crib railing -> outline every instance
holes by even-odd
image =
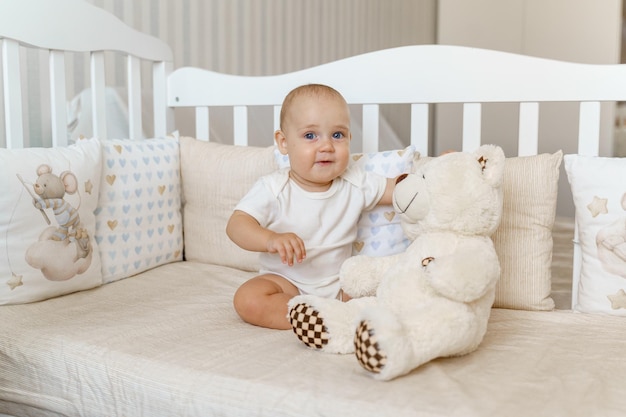
[[[165,135],[171,127],[172,117],[166,103],[166,79],[172,69],[173,53],[165,43],[130,28],[114,16],[81,0],[71,0],[52,2],[45,0],[0,1],[0,40],[2,51],[2,78],[4,120],[7,148],[25,147],[23,127],[24,122],[21,74],[22,48],[32,47],[48,51],[49,63],[50,106],[52,130],[52,146],[62,146],[68,143],[67,118],[66,71],[65,57],[68,52],[88,53],[90,62],[90,77],[93,136],[107,138],[105,91],[105,51],[113,51],[127,55],[127,83],[130,138],[141,138],[142,128],[141,61],[148,61],[152,64],[154,129],[156,137]],[[64,9],[64,20],[48,19],[54,9]],[[30,10],[31,19],[17,21],[13,16],[23,15]],[[88,26],[83,22],[98,22]],[[102,38],[102,33],[111,34]]]
[[[463,149],[473,149],[479,146],[481,139],[482,103],[507,102],[519,103],[518,156],[537,154],[539,141],[539,110],[541,102],[558,101],[575,101],[580,103],[578,138],[578,153],[597,156],[599,144],[601,102],[622,100],[626,95],[626,68],[618,65],[594,65],[563,62],[494,51],[463,47],[436,45],[416,45],[389,49],[365,54],[304,70],[278,76],[258,77],[244,77],[221,74],[194,68],[182,68],[175,71],[169,79],[168,104],[173,107],[195,107],[197,138],[209,139],[209,107],[214,106],[233,106],[235,144],[248,144],[247,107],[257,105],[274,106],[274,123],[277,128],[281,101],[290,89],[301,84],[314,82],[321,83],[329,82],[343,94],[349,103],[363,105],[363,151],[377,151],[378,141],[379,104],[392,103],[405,103],[411,106],[410,142],[424,154],[429,154],[429,125],[431,104],[444,103],[463,103]],[[336,73],[346,74],[341,81],[337,81]]]

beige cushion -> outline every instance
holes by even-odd
[[[258,254],[241,249],[228,238],[225,232],[227,222],[235,206],[258,178],[277,169],[272,147],[263,148],[226,145],[202,141],[182,136],[180,140],[181,164],[181,175],[183,187],[183,218],[185,259],[237,268],[242,270],[255,271],[259,269]]]
[[[182,259],[183,242],[182,238],[183,230],[181,208],[179,145],[177,140],[170,138],[160,138],[137,141],[129,139],[108,139],[102,141],[103,167],[101,182],[101,190],[96,211],[96,232],[95,237],[100,249],[102,264],[103,284],[128,277],[160,265]]]
[[[504,205],[501,223],[493,238],[500,261],[502,273],[496,291],[494,307],[530,310],[550,310],[554,308],[554,302],[550,296],[551,290],[552,231],[555,218],[559,169],[562,159],[562,151],[552,154],[543,154],[535,156],[506,158],[503,187],[504,197]]]
[[[550,296],[551,288],[552,232],[555,216],[558,179],[562,155],[560,151],[556,153],[525,157],[507,158],[504,175],[504,210],[501,223],[493,238],[502,268],[502,275],[497,287],[494,307],[531,310],[550,310],[554,308],[554,302]],[[205,142],[183,137],[180,141],[181,149],[181,170],[184,204],[183,208],[185,259],[228,266],[250,271],[258,271],[258,254],[245,251],[233,244],[225,233],[225,227],[235,205],[249,189],[257,178],[278,168],[274,159],[273,148],[243,147]]]

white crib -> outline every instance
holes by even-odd
[[[153,113],[155,136],[163,136],[173,130],[171,110],[180,107],[195,108],[197,139],[209,139],[208,109],[213,106],[233,106],[234,144],[248,144],[247,108],[251,106],[274,106],[274,121],[276,125],[282,99],[292,86],[310,82],[333,83],[350,103],[363,106],[363,151],[370,152],[378,150],[379,104],[410,104],[410,141],[422,154],[429,154],[429,112],[433,103],[463,103],[463,149],[475,148],[481,142],[481,103],[519,103],[519,136],[518,155],[534,155],[538,150],[539,102],[580,102],[578,149],[580,154],[597,155],[600,121],[600,103],[619,101],[624,98],[625,89],[620,82],[624,70],[621,66],[576,64],[466,47],[424,45],[401,47],[367,54],[280,76],[248,77],[221,74],[197,68],[181,68],[172,73],[172,52],[164,43],[133,30],[111,15],[78,0],[69,1],[62,17],[71,30],[54,30],[61,23],[48,19],[60,10],[53,2],[21,2],[4,6],[9,9],[2,16],[3,108],[7,148],[22,147],[24,117],[20,80],[20,44],[49,51],[50,110],[52,115],[54,145],[66,146],[67,131],[65,57],[70,52],[89,53],[93,108],[94,136],[106,137],[105,90],[105,51],[115,51],[127,56],[127,85],[130,127],[129,138],[140,138],[142,129],[141,62],[151,62],[154,100]],[[42,12],[24,22],[11,18],[16,13],[22,13],[35,7]],[[337,80],[336,74],[347,72],[353,76]],[[463,62],[463,72],[455,69],[459,62]]]
[[[66,85],[71,74],[72,55],[87,55],[91,77],[91,99],[93,131],[84,135],[108,139],[106,102],[107,72],[111,66],[107,59],[123,56],[126,61],[129,139],[141,139],[145,122],[142,117],[146,94],[151,97],[154,137],[164,137],[175,130],[175,111],[191,108],[195,118],[195,138],[210,141],[213,108],[232,107],[233,144],[245,146],[256,133],[249,128],[249,112],[258,106],[270,106],[273,126],[277,127],[281,102],[288,91],[303,83],[326,83],[338,89],[351,105],[360,106],[362,111],[360,149],[365,153],[384,151],[379,144],[380,107],[389,104],[405,105],[410,115],[410,137],[405,140],[424,156],[433,154],[433,143],[437,138],[432,126],[433,112],[439,104],[454,103],[462,105],[462,150],[473,150],[482,143],[483,106],[492,103],[514,103],[519,107],[517,152],[511,158],[537,155],[544,144],[553,152],[548,138],[540,137],[540,109],[545,102],[575,102],[579,107],[577,137],[571,137],[579,155],[598,156],[600,129],[606,118],[602,112],[611,114],[615,102],[626,100],[626,65],[595,65],[565,62],[474,48],[438,45],[415,45],[373,52],[287,74],[262,77],[233,76],[198,68],[173,68],[171,49],[162,42],[131,29],[110,14],[81,0],[22,0],[0,2],[0,35],[3,97],[0,120],[4,133],[2,147],[13,150],[29,147],[23,131],[29,108],[23,93],[26,51],[35,50],[47,60],[49,72],[41,77],[41,85],[46,86],[42,101],[49,101],[53,148],[69,146]],[[553,316],[532,316],[533,312],[508,312],[505,307],[494,320],[493,327],[503,333],[491,337],[506,337],[509,314],[520,319],[521,333],[532,331],[532,326],[524,323],[563,321],[569,336],[581,331],[595,332],[598,319],[561,310]],[[572,306],[577,306],[582,255],[577,232],[574,237],[573,252]],[[0,386],[0,412],[20,397],[14,392],[4,395]],[[603,334],[612,338],[624,326],[612,318]],[[438,410],[444,415],[463,414],[464,406],[455,409]],[[519,405],[535,391],[531,389],[512,402]],[[298,390],[298,398],[313,401],[314,396]],[[391,400],[410,402],[411,393],[406,397],[391,396]],[[9,347],[0,339],[0,359]],[[44,404],[38,415],[57,415],[44,411],[49,404]],[[302,360],[321,360],[300,352]],[[615,395],[609,395],[611,405],[620,404]],[[599,352],[612,353],[609,342]],[[614,415],[621,410],[610,409],[603,415]],[[372,384],[366,390],[371,396],[376,390]],[[372,414],[365,404],[359,411]],[[541,409],[541,404],[533,404],[532,410]],[[144,415],[158,414],[153,408]],[[541,346],[542,341],[534,341],[532,346]],[[244,390],[253,386],[243,381]],[[413,374],[410,380],[414,382],[420,376]],[[508,411],[495,408],[492,413]],[[151,83],[148,94],[144,88]],[[452,389],[443,385],[442,391]]]
[[[341,92],[349,103],[362,106],[362,151],[369,152],[379,151],[380,104],[400,104],[410,105],[410,143],[423,155],[430,155],[432,128],[430,124],[433,105],[441,103],[462,103],[462,150],[476,149],[481,142],[482,103],[519,103],[518,156],[536,155],[538,151],[540,106],[541,102],[578,102],[580,110],[577,143],[578,154],[598,156],[602,102],[613,103],[626,98],[626,86],[621,80],[626,71],[622,65],[595,65],[570,63],[473,48],[437,45],[421,45],[402,47],[370,53],[284,75],[260,77],[250,77],[222,74],[198,68],[180,68],[172,72],[172,53],[168,46],[128,27],[113,16],[78,0],[61,7],[50,1],[18,2],[5,5],[9,10],[1,14],[4,100],[3,105],[6,148],[19,148],[25,145],[23,139],[24,112],[27,108],[22,99],[20,50],[24,45],[49,51],[50,106],[52,125],[52,146],[65,146],[68,142],[65,56],[69,51],[89,54],[90,60],[93,136],[106,138],[105,71],[105,51],[115,51],[127,56],[127,92],[129,128],[128,138],[137,139],[142,137],[142,61],[151,64],[154,132],[159,138],[174,130],[174,109],[192,107],[195,115],[195,137],[208,141],[210,128],[209,108],[229,106],[233,108],[233,144],[248,145],[248,111],[251,106],[273,106],[273,125],[277,127],[281,101],[291,88],[304,83],[315,82],[331,84]],[[48,18],[61,10],[70,33],[54,29],[60,22]],[[34,9],[43,11],[23,22],[11,16]],[[574,278],[573,304],[576,303],[576,278]],[[574,277],[579,276],[579,263],[574,266]],[[463,62],[463,71],[458,71],[458,62]],[[351,77],[336,77],[348,73]]]

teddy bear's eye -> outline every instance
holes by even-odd
[[[424,174],[422,175],[423,179],[425,179],[425,175]]]

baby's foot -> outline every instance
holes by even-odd
[[[322,317],[320,317],[319,312],[307,304],[303,303],[298,303],[289,310],[289,320],[296,335],[304,344],[311,348],[320,349],[327,345],[329,340],[328,330],[324,324]]]

